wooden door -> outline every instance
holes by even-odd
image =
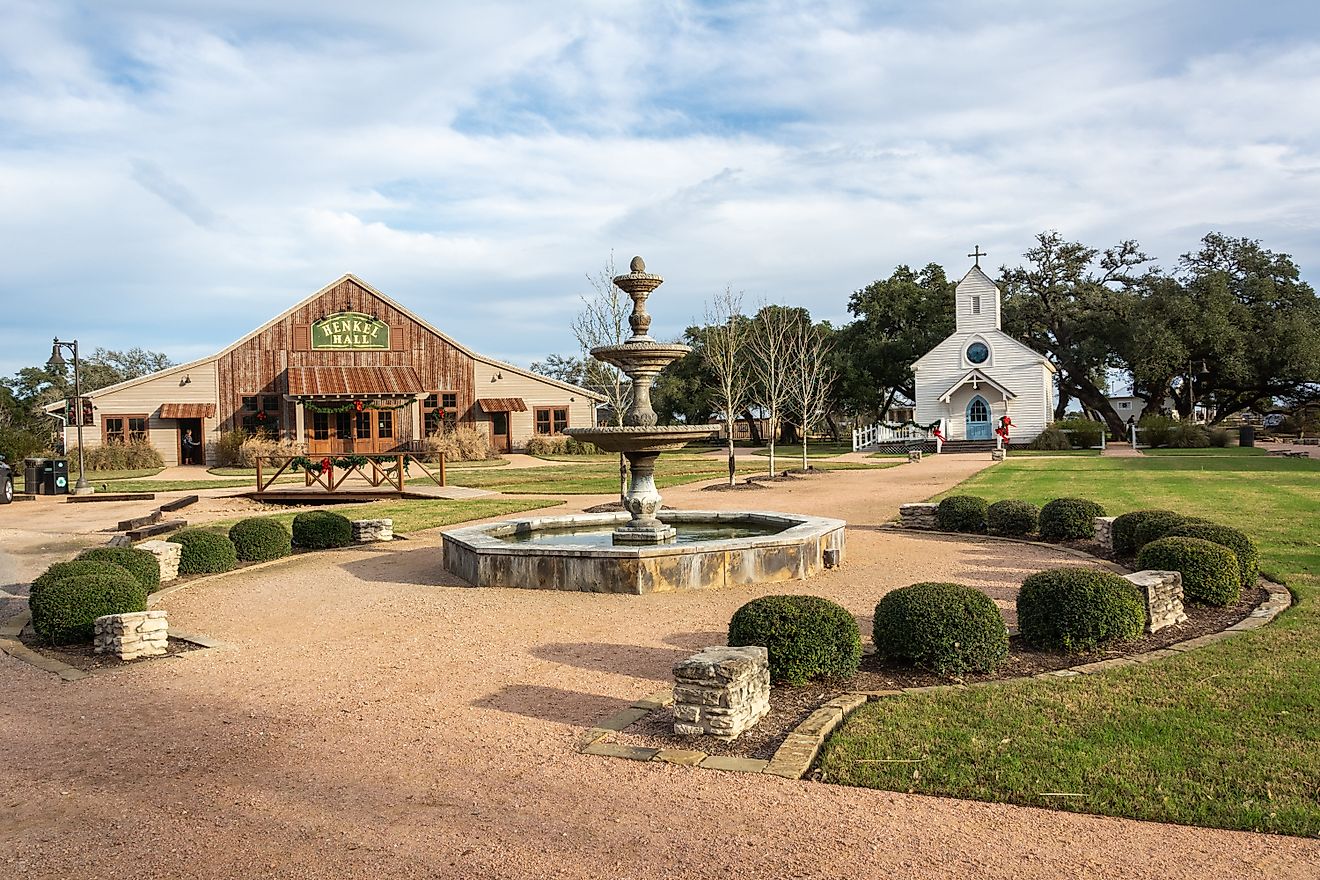
[[[490,417],[490,424],[492,448],[497,452],[506,453],[511,451],[510,422],[509,412],[491,412]]]

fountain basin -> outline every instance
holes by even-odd
[[[731,586],[805,579],[826,568],[826,550],[834,550],[832,564],[842,563],[845,539],[843,520],[773,512],[662,511],[656,518],[681,532],[691,528],[751,531],[755,534],[654,545],[602,545],[596,535],[629,523],[630,513],[587,514],[499,522],[442,532],[444,569],[475,586],[565,590],[639,595],[653,592],[714,589]],[[574,541],[572,530],[591,533],[591,541]]]
[[[568,428],[564,432],[577,440],[592,443],[605,452],[659,452],[677,450],[692,442],[712,436],[716,429],[708,425],[679,425],[657,427],[635,426],[623,426],[580,428]]]

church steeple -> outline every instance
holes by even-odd
[[[987,254],[977,245],[973,253],[967,255],[975,260],[974,265],[958,283],[955,294],[956,328],[958,332],[981,332],[1001,329],[1000,302],[1000,290],[979,266],[979,259]]]

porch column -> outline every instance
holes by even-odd
[[[300,399],[295,401],[295,436],[293,440],[296,445],[305,442],[305,411],[303,402]]]
[[[409,408],[411,427],[411,439],[419,444],[423,438],[421,423],[421,412],[423,396],[414,395],[414,399]]]

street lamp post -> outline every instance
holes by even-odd
[[[90,494],[92,490],[86,481],[84,461],[83,417],[79,362],[79,351],[77,339],[66,343],[55,337],[53,343],[51,356],[46,365],[52,369],[65,366],[66,362],[61,354],[61,348],[67,348],[71,351],[75,388],[75,413],[78,450],[79,476],[74,488],[74,495]]]

